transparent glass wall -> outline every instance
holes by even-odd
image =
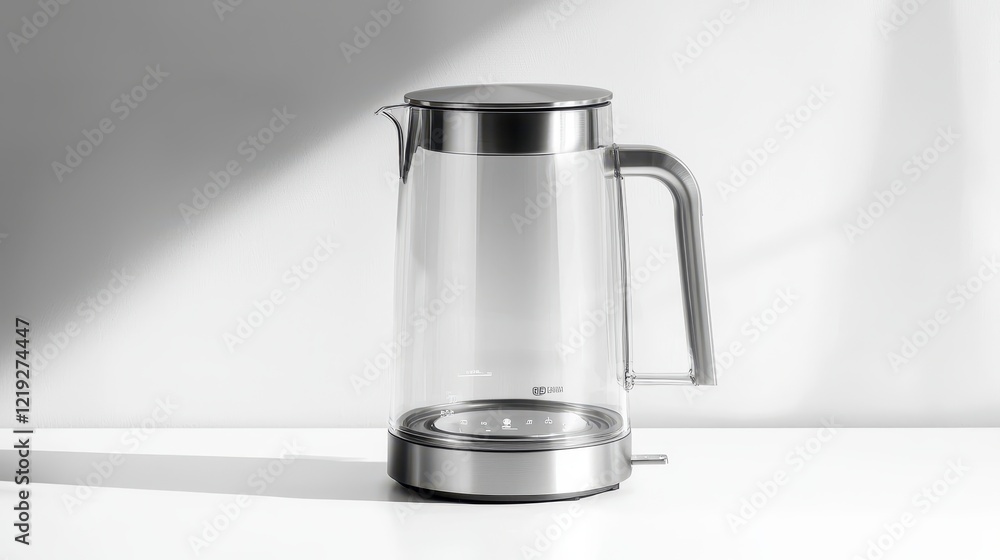
[[[398,436],[442,445],[506,448],[531,441],[532,448],[574,446],[613,439],[628,431],[624,384],[622,241],[621,185],[605,167],[605,150],[538,156],[481,156],[431,152],[418,147],[405,183],[400,185],[397,241],[395,330],[399,347],[393,379],[390,428]]]

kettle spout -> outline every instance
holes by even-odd
[[[404,104],[380,107],[375,113],[375,115],[385,115],[393,124],[397,133],[399,176],[401,180],[405,181],[406,172],[408,167],[405,155],[407,153],[406,146],[406,131],[408,127],[408,119],[405,118],[408,112],[408,105]]]

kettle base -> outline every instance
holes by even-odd
[[[461,494],[428,490],[399,483],[405,488],[416,493],[423,499],[451,501],[474,504],[501,503],[510,504],[576,500],[598,494],[619,489],[620,484],[594,490],[578,493],[542,495],[525,495],[521,496],[505,495],[483,495]]]
[[[630,432],[611,441],[580,447],[544,450],[514,451],[480,450],[438,447],[408,441],[389,432],[389,441],[387,470],[390,477],[424,497],[473,502],[537,502],[576,499],[616,489],[631,475],[631,439]]]

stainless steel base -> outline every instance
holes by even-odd
[[[388,475],[402,485],[443,498],[473,501],[538,502],[582,497],[614,489],[631,475],[631,441],[630,433],[609,442],[574,448],[532,451],[497,451],[450,449],[411,442],[389,433]]]

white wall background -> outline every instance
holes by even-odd
[[[71,1],[16,50],[10,40],[40,8],[35,2],[3,3],[0,13],[0,189],[0,320],[11,325],[15,314],[30,319],[35,351],[51,356],[33,375],[32,423],[41,427],[126,426],[148,419],[160,399],[176,407],[165,423],[174,426],[382,426],[387,413],[387,375],[356,391],[351,380],[379,358],[391,336],[395,205],[393,132],[373,110],[419,88],[487,80],[590,84],[614,90],[618,142],[659,144],[682,156],[702,183],[716,349],[740,342],[746,350],[722,371],[719,387],[697,390],[639,387],[631,395],[637,426],[812,426],[828,415],[852,426],[1000,425],[1000,278],[980,284],[974,299],[958,310],[948,292],[976,276],[982,258],[1000,254],[1000,193],[995,159],[1000,147],[1000,5],[994,2],[929,0],[887,37],[879,28],[898,5],[913,11],[916,1],[799,2],[792,0],[685,2],[409,2],[349,64],[341,50],[388,2],[246,1],[220,19],[211,2]],[[675,263],[645,282],[635,299],[638,363],[643,370],[686,368]],[[663,245],[674,257],[670,199],[655,184],[629,180],[633,259]],[[275,288],[287,298],[250,338],[231,353],[222,337]],[[233,158],[242,172],[188,224],[177,209]],[[116,128],[60,182],[51,165],[108,117]],[[724,198],[716,186],[770,137],[780,146],[736,193]],[[897,372],[887,357],[941,308],[950,320]],[[898,178],[908,189],[859,237],[849,240],[843,229]],[[239,144],[285,106],[295,117],[254,160],[246,163]],[[283,281],[284,272],[312,254],[319,235],[340,245],[298,290]],[[959,134],[952,147],[914,181],[903,164],[931,146],[941,127]],[[12,330],[0,337],[0,418],[12,422]],[[147,64],[170,74],[123,119],[112,103],[141,83]],[[790,290],[800,298],[756,339],[743,326],[771,306],[776,290]],[[679,67],[674,58],[725,8],[731,21],[690,63]],[[789,138],[779,120],[808,101],[813,87],[834,92]],[[101,293],[121,268],[134,278],[119,294]],[[91,298],[105,298],[100,311],[85,311]]]

